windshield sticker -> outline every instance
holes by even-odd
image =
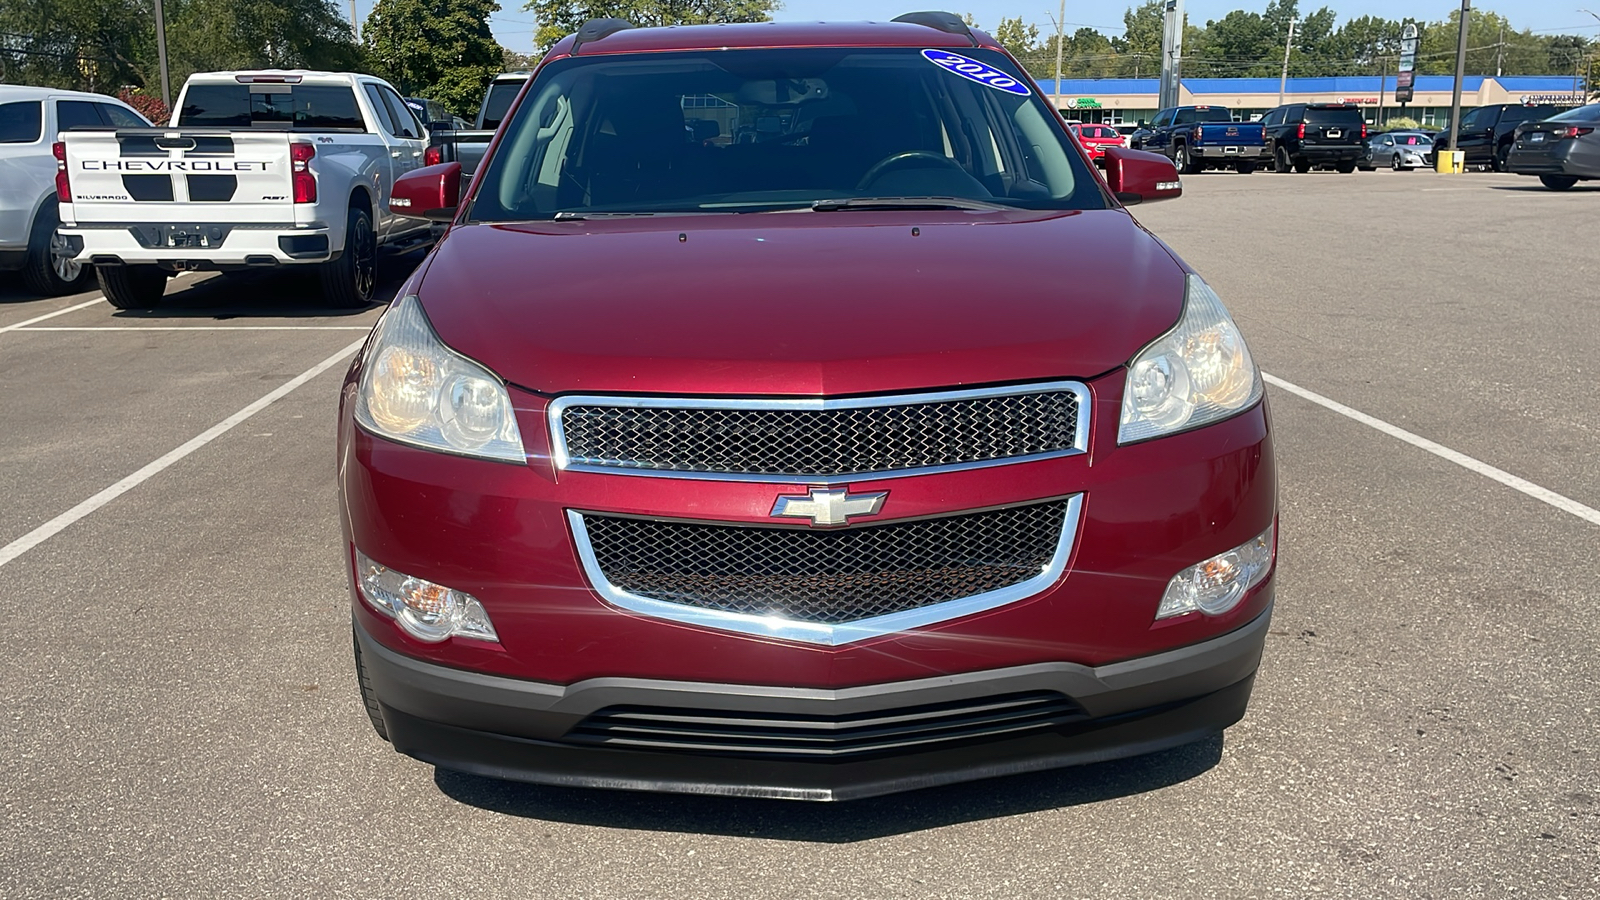
[[[986,64],[948,51],[928,49],[922,51],[922,55],[931,62],[966,79],[1009,93],[1019,95],[1029,95],[1030,89],[1004,72]]]

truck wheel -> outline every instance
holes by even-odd
[[[1256,168],[1255,162],[1241,162],[1236,165],[1235,169],[1238,174],[1247,175],[1252,174]]]
[[[1494,156],[1491,161],[1491,170],[1497,173],[1503,173],[1507,171],[1508,158],[1510,150],[1510,144],[1499,150]]]
[[[65,239],[59,232],[59,211],[53,202],[40,210],[32,229],[22,275],[26,286],[35,293],[54,296],[74,293],[86,290],[94,276],[91,267],[72,261],[73,254]]]
[[[1576,184],[1578,179],[1574,176],[1560,175],[1540,175],[1540,180],[1543,185],[1548,188],[1555,191],[1565,191],[1570,189]]]
[[[1287,173],[1291,171],[1290,161],[1286,150],[1281,146],[1274,147],[1274,171],[1278,173]]]
[[[1343,174],[1349,174],[1355,171],[1356,166],[1354,161],[1337,162],[1335,166],[1338,173]]]
[[[380,738],[386,741],[390,740],[376,693],[364,664],[359,644],[352,629],[354,657],[358,686],[363,705],[371,723]]]
[[[337,308],[358,308],[366,306],[372,299],[375,285],[376,238],[369,213],[362,207],[352,207],[348,213],[345,245],[340,257],[319,266],[324,301],[327,305]]]
[[[1174,159],[1175,165],[1180,174],[1195,174],[1200,172],[1200,168],[1193,158],[1185,145],[1179,144],[1175,149]]]
[[[151,309],[159,305],[163,297],[169,274],[153,265],[94,266],[100,288],[109,303],[118,309],[129,310]]]
[[[1303,174],[1309,172],[1311,169],[1311,163],[1307,160],[1295,160],[1293,163],[1294,172]]]

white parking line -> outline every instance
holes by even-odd
[[[1600,525],[1600,511],[1542,487],[1505,471],[1337,402],[1326,397],[1263,372],[1263,377],[1268,383],[1404,442],[1410,444],[1593,524]]]
[[[83,327],[45,326],[16,329],[31,332],[95,332],[99,331],[116,332],[143,331],[232,331],[370,331],[372,326],[248,326],[101,326]]]
[[[43,321],[103,302],[104,296],[96,296],[96,297],[75,305],[6,326],[0,327],[0,333],[18,330],[37,322]]]
[[[343,361],[360,347],[362,339],[354,342],[178,447],[10,543],[0,548],[0,567],[8,563],[219,437],[323,372]]]

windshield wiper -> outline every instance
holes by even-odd
[[[979,200],[951,197],[863,197],[853,198],[817,200],[811,204],[811,209],[818,212],[841,211],[857,209],[900,210],[951,209],[984,211],[1010,211],[1013,207]]]

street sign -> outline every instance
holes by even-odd
[[[1401,48],[1395,96],[1396,102],[1404,104],[1412,101],[1414,96],[1414,76],[1415,60],[1419,45],[1419,33],[1415,24],[1407,22],[1402,29]]]

